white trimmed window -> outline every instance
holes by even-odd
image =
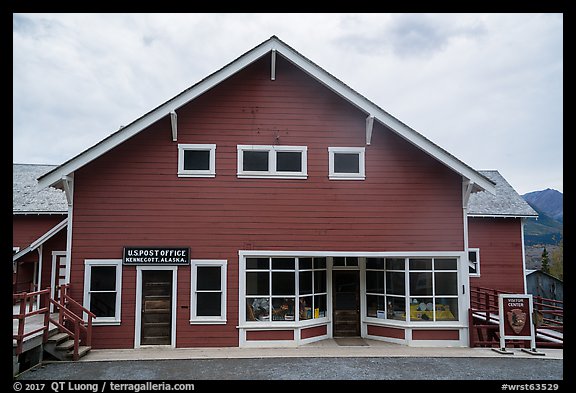
[[[178,177],[215,177],[215,156],[216,144],[178,144]]]
[[[237,145],[238,159],[238,170],[237,174],[239,178],[263,178],[261,177],[284,179],[307,179],[307,146],[274,146],[252,145]]]
[[[97,316],[93,321],[96,324],[107,325],[105,324],[118,325],[121,321],[121,294],[122,272],[122,260],[85,260],[84,289],[84,306]]]
[[[334,180],[365,180],[365,147],[329,147],[329,179]]]
[[[226,323],[226,274],[227,260],[191,260],[191,314],[190,323],[205,323],[209,324],[218,323]]]
[[[469,271],[469,275],[473,277],[479,277],[480,275],[480,261],[479,248],[469,248],[468,251],[468,259]]]

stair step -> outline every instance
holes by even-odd
[[[58,333],[53,335],[49,337],[47,341],[50,343],[54,343],[58,344],[63,341],[67,340],[71,337],[66,333],[61,332],[63,333]]]
[[[79,346],[79,351],[78,349],[79,357],[80,358],[86,355],[91,349],[91,347],[89,346]],[[74,352],[75,351],[71,350],[65,355],[69,358],[73,358]]]
[[[72,349],[74,346],[74,340],[70,339],[56,346],[56,350],[62,351],[66,351]]]

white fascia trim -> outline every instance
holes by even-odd
[[[294,64],[305,71],[339,95],[397,133],[411,143],[415,145],[463,176],[469,179],[488,192],[495,195],[495,184],[414,130],[404,124],[312,62],[281,41],[277,37],[273,36],[268,40],[262,43],[182,93],[139,118],[133,122],[77,156],[39,178],[38,183],[41,189],[58,183],[62,177],[75,171],[138,133],[145,128],[179,108],[271,51],[277,51]]]
[[[424,251],[410,252],[397,251],[387,252],[383,252],[333,251],[288,251],[266,250],[239,250],[239,257],[241,258],[254,256],[283,257],[366,257],[428,257],[432,258],[437,257],[464,257],[464,251],[432,251],[428,252]]]
[[[49,230],[28,246],[20,251],[13,255],[13,262],[14,262],[24,255],[33,250],[39,247],[56,234],[65,227],[67,226],[68,218],[67,218],[62,221],[53,227]]]

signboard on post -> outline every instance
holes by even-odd
[[[190,249],[185,247],[124,247],[123,256],[123,265],[188,265],[190,262]]]
[[[505,340],[530,340],[530,350],[521,349],[525,352],[536,355],[545,355],[536,351],[535,334],[535,328],[532,320],[533,312],[533,300],[531,294],[499,294],[499,319],[500,349],[496,352],[507,354],[513,354],[506,350]]]

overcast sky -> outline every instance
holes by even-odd
[[[331,14],[14,14],[13,22],[13,163],[61,164],[184,90],[274,35],[397,118],[475,169],[497,169],[520,194],[548,188],[563,190],[563,14]]]

